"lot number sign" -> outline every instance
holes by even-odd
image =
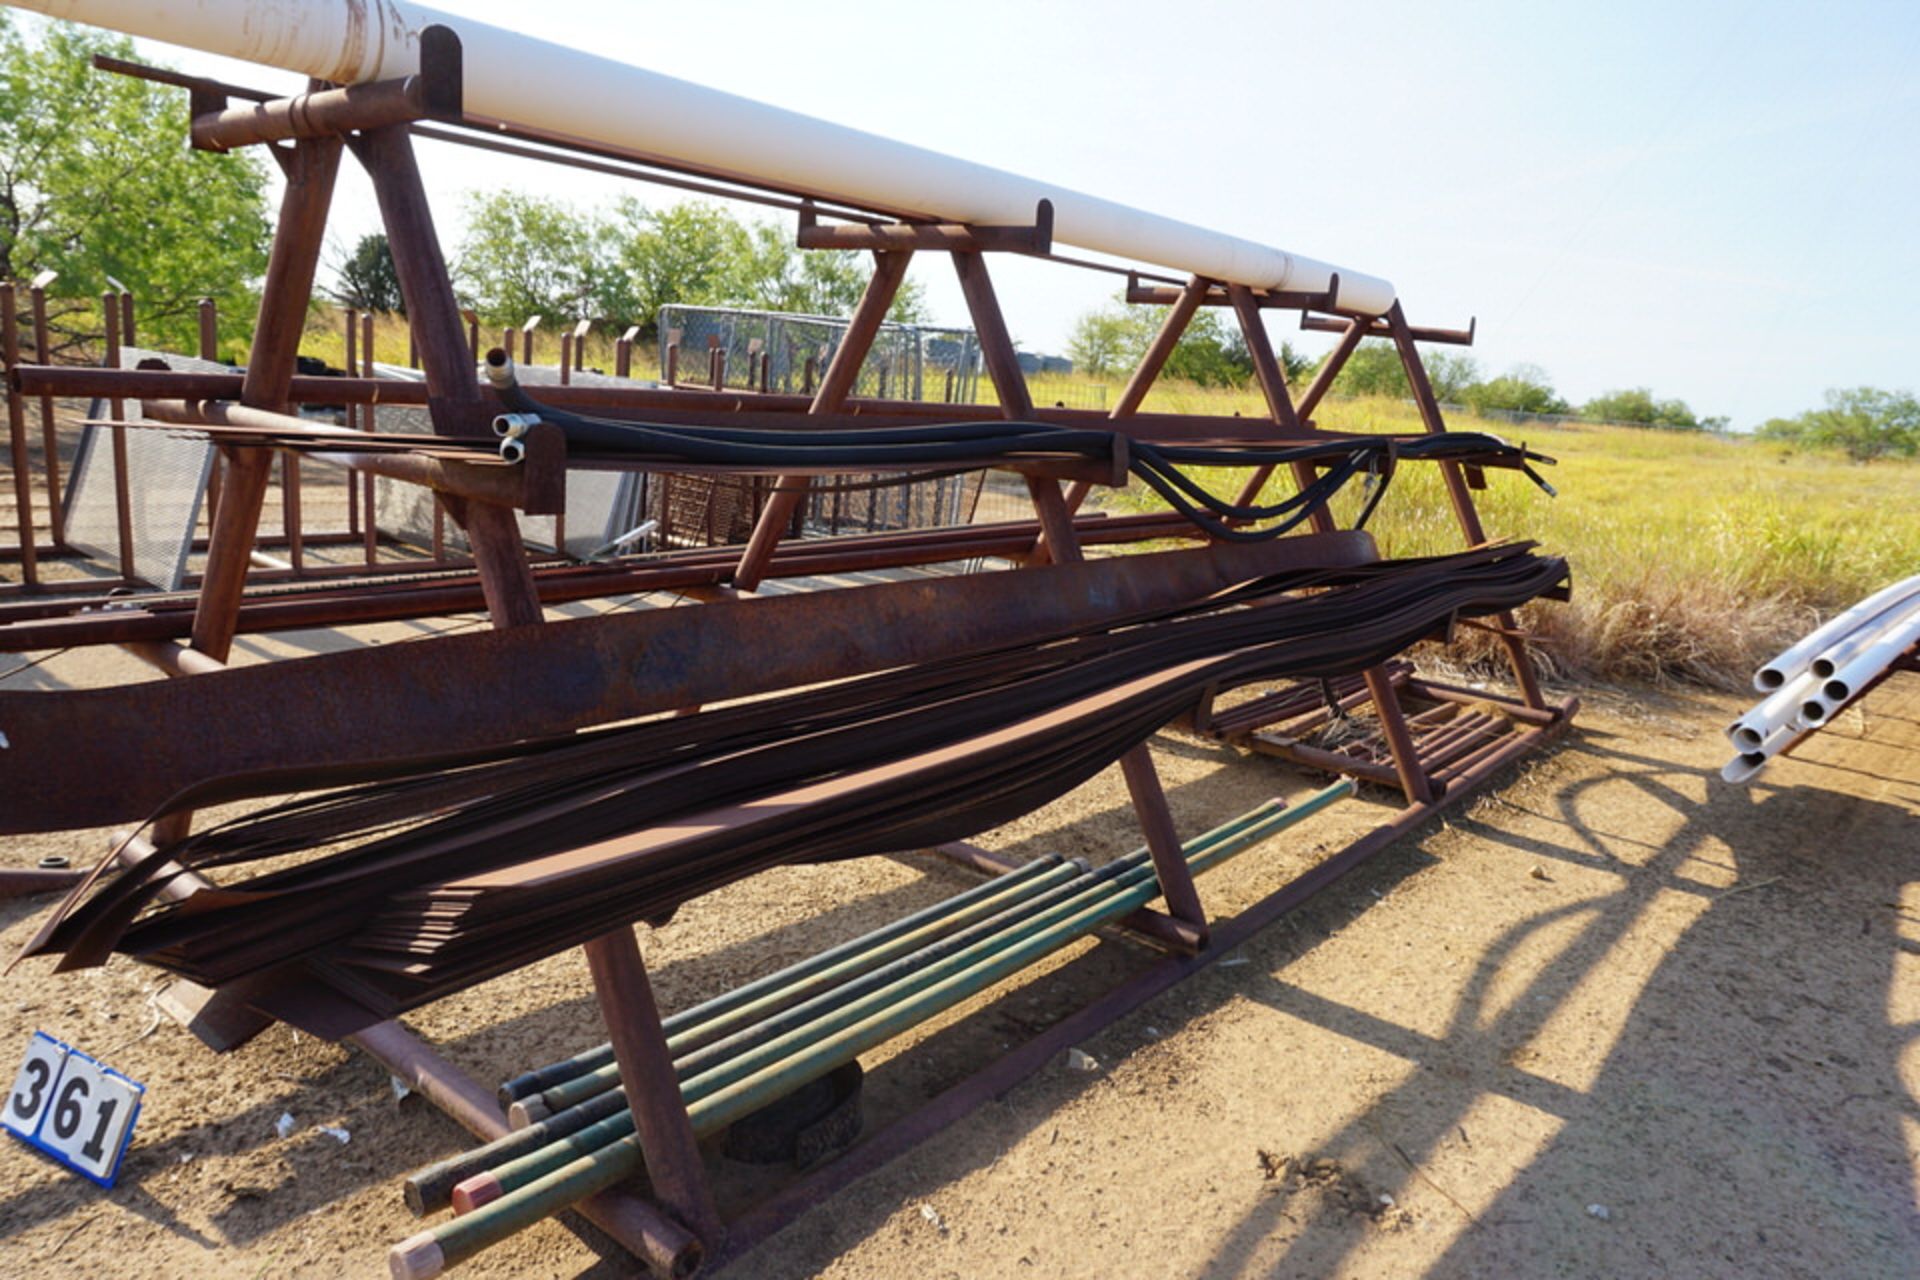
[[[36,1032],[29,1044],[27,1054],[0,1111],[0,1127],[102,1186],[112,1186],[143,1101],[144,1087],[43,1032]]]

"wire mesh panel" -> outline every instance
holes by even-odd
[[[567,475],[563,547],[559,539],[560,523],[555,516],[517,515],[523,541],[532,549],[564,553],[583,560],[601,552],[647,519],[645,477],[629,472],[570,469]],[[375,484],[375,526],[382,535],[412,546],[430,546],[434,535],[435,495],[424,487],[379,477]],[[430,416],[423,405],[378,408],[375,423],[381,433],[427,434],[433,431]],[[516,366],[515,375],[527,386],[557,385],[561,379],[558,366]],[[651,385],[640,381],[575,370],[570,378],[574,385],[629,386]],[[466,552],[468,544],[458,527],[449,521],[444,528],[444,544],[449,551]],[[399,366],[376,365],[379,376],[417,380],[424,376],[420,371]]]
[[[128,507],[132,554],[129,576],[167,591],[182,586],[213,456],[213,446],[206,440],[177,437],[158,430],[142,428],[125,430]],[[120,518],[116,487],[117,464],[112,428],[84,425],[62,502],[66,542],[88,556],[116,566],[120,563]],[[159,360],[172,370],[231,373],[230,366],[130,346],[120,351],[121,368],[134,368],[145,360]],[[96,399],[89,408],[88,418],[105,418],[111,405]],[[145,421],[129,411],[129,420]]]
[[[812,394],[845,337],[846,319],[738,309],[669,305],[660,312],[659,335],[662,375],[683,384],[732,387],[800,395]],[[906,482],[894,474],[857,475],[818,481],[800,510],[793,533],[818,536],[934,527],[970,522],[983,477],[972,474]],[[854,383],[854,396],[950,403],[973,403],[986,387],[979,344],[972,330],[884,324]],[[655,480],[662,498],[653,506],[668,537],[682,545],[746,541],[770,482],[676,475]]]
[[[746,542],[775,483],[773,477],[662,473],[649,477],[648,513],[659,522],[657,537],[666,547],[719,546]]]
[[[838,318],[675,304],[661,308],[658,331],[662,378],[668,375],[669,347],[674,348],[674,377],[681,382],[810,395],[844,338],[848,321]],[[852,392],[854,396],[972,404],[981,392],[982,357],[972,330],[885,323],[862,366]]]
[[[905,481],[898,475],[880,475],[823,480],[815,487],[803,509],[804,533],[820,536],[930,528],[971,523],[987,472],[978,471],[940,478]]]

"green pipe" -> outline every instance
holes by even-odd
[[[1149,865],[1131,867],[1042,915],[1035,927],[1014,931],[1010,947],[989,939],[946,961],[745,1055],[741,1067],[730,1063],[682,1084],[696,1136],[712,1133],[810,1080],[978,992],[1062,946],[1147,904],[1160,892]],[[637,1155],[630,1112],[623,1112],[573,1133],[565,1140],[491,1171],[505,1195],[456,1220],[459,1224],[484,1215],[492,1222],[508,1203],[544,1204],[547,1183],[563,1174],[592,1182],[581,1197],[626,1175],[628,1154]],[[1268,810],[1233,836],[1193,850],[1188,862],[1196,870],[1206,870],[1263,838],[1297,822],[1353,792],[1353,782],[1345,780],[1288,809]],[[601,1183],[601,1166],[609,1162],[622,1166]],[[548,1211],[536,1209],[527,1222]],[[510,1224],[500,1234],[520,1228]]]
[[[408,1206],[421,1215],[447,1206],[457,1185],[478,1174],[542,1149],[550,1143],[624,1110],[617,1063],[606,1063],[516,1105],[538,1104],[533,1120],[492,1142],[454,1155],[408,1175],[403,1193]],[[1056,854],[1041,871],[1019,875],[1019,882],[991,894],[975,894],[959,924],[984,911],[998,912],[989,919],[942,938],[951,926],[946,920],[901,935],[877,955],[883,957],[904,943],[921,947],[919,954],[960,945],[1017,919],[1035,904],[1048,900],[1087,874],[1084,862],[1063,862]],[[711,1060],[723,1045],[751,1042],[802,1022],[847,991],[846,999],[898,976],[907,961],[897,958],[869,973],[858,972],[875,961],[875,953],[856,953],[840,967],[855,975],[794,1009],[812,1011],[796,1016],[792,1008],[690,1054],[680,1051],[684,1040],[668,1039],[678,1077],[684,1077],[698,1060]],[[537,1129],[539,1136],[524,1136]]]
[[[681,1080],[815,1018],[834,1007],[846,1003],[1003,928],[1031,920],[1036,913],[1085,885],[1077,878],[1015,900],[1001,914],[894,958],[888,964],[852,976],[809,1000],[778,1011],[725,1038],[707,1041],[690,1054],[684,1051],[685,1040],[668,1039]],[[557,1114],[619,1084],[618,1065],[609,1063],[541,1093],[535,1116]],[[1194,853],[1230,838],[1278,807],[1278,802],[1270,802],[1196,837],[1185,846]],[[1149,852],[1143,847],[1108,864],[1097,875],[1103,879],[1148,862]]]
[[[704,1011],[716,1011],[728,1026],[763,1006],[774,1008],[803,997],[827,978],[841,982],[893,957],[901,947],[926,947],[988,913],[1017,915],[1023,905],[1084,874],[1085,864],[1052,854],[833,950],[844,957],[837,965],[821,966],[834,953],[823,953],[748,986],[771,992],[756,1002],[742,1003],[739,998],[746,987],[692,1009],[665,1024],[693,1025]],[[454,1188],[467,1178],[498,1163],[540,1149],[546,1142],[576,1131],[619,1110],[618,1067],[610,1061],[559,1084],[538,1096],[544,1115],[492,1142],[460,1153],[411,1173],[402,1191],[409,1208],[421,1215],[447,1206]],[[706,1038],[697,1024],[667,1044],[676,1059],[685,1056],[687,1042]],[[783,977],[803,971],[803,988],[790,993],[778,985]],[[881,945],[866,952],[859,948],[878,939]],[[599,1051],[591,1050],[569,1061],[586,1060]],[[574,1114],[592,1103],[590,1117]]]
[[[669,1035],[681,1032],[805,979],[874,948],[958,914],[983,901],[993,900],[1064,862],[1059,854],[1048,854],[1025,865],[859,937],[739,987],[665,1019],[663,1025]],[[500,1087],[500,1100],[504,1106],[614,1060],[611,1043],[603,1043],[572,1057],[517,1076]]]
[[[712,1133],[791,1090],[798,1078],[815,1078],[937,1012],[960,1002],[1027,964],[1152,900],[1158,886],[1148,882],[1119,890],[1005,954],[986,959],[964,971],[950,975],[909,1005],[892,1008],[812,1045],[794,1060],[776,1063],[690,1105],[689,1116],[696,1136]],[[564,1159],[580,1145],[569,1139],[559,1164],[509,1190],[498,1199],[434,1228],[430,1234],[448,1265],[458,1263],[491,1244],[587,1196],[619,1182],[638,1170],[643,1160],[637,1139],[629,1130],[599,1148]],[[1197,870],[1216,865],[1228,856],[1354,792],[1354,783],[1348,778],[1246,829],[1243,839],[1221,843],[1193,862]]]
[[[782,1024],[767,1036],[752,1039],[735,1053],[756,1059],[768,1055],[767,1044],[782,1046],[771,1054],[775,1058],[840,1022],[925,984],[951,963],[949,956],[976,957],[1033,932],[1034,922],[1057,918],[1063,909],[1069,913],[1099,896],[1110,884],[1135,882],[1152,873],[1144,864],[1116,862],[1082,876],[1033,902],[1047,904],[1036,908],[1023,904],[939,945],[956,944],[949,952],[922,960],[923,953],[902,960],[868,977],[882,979],[841,1000],[835,991],[795,1008],[801,1020]],[[622,1108],[505,1163],[467,1161],[476,1171],[485,1170],[500,1189],[510,1190],[542,1176],[571,1153],[589,1151],[632,1131],[632,1116]],[[582,1111],[599,1099],[625,1095],[615,1068],[608,1066],[542,1095],[549,1098],[576,1089],[586,1090],[603,1077],[604,1087],[556,1116]],[[685,1059],[674,1062],[684,1101],[691,1103],[699,1096],[694,1080],[710,1081],[734,1058],[712,1056],[725,1042],[695,1055],[711,1064],[703,1074]]]
[[[811,1015],[800,1013],[837,1002],[890,980],[917,957],[952,949],[1018,918],[1069,889],[1087,874],[1085,863],[1064,864],[1048,875],[1030,882],[1018,893],[991,900],[971,913],[957,933],[939,925],[907,935],[877,951],[864,953],[815,976],[795,996],[783,991],[759,1003],[739,1007],[720,1028],[705,1024],[684,1034],[668,1037],[667,1046],[676,1063],[713,1060],[724,1047],[756,1042]],[[620,1084],[618,1064],[610,1062],[538,1094],[539,1104],[550,1114]],[[986,919],[971,918],[987,911]]]
[[[797,1087],[792,1077],[810,1069],[809,1080],[979,992],[1064,945],[1149,903],[1160,892],[1147,867],[1147,876],[1086,905],[1081,911],[1045,930],[1036,933],[1006,952],[986,955],[970,968],[949,974],[904,1005],[890,1007],[823,1040],[816,1041],[788,1061],[774,1063],[700,1098],[689,1109],[696,1133],[714,1132]],[[1192,861],[1195,871],[1218,865],[1260,839],[1297,822],[1354,792],[1354,783],[1348,778],[1246,830],[1243,838],[1217,843]]]

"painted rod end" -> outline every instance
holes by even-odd
[[[539,1094],[513,1102],[508,1109],[508,1124],[515,1129],[524,1128],[548,1117],[552,1112]]]
[[[470,1177],[456,1185],[451,1192],[451,1203],[456,1214],[466,1214],[499,1198],[505,1193],[505,1189],[496,1175],[491,1172],[484,1172]]]
[[[392,1247],[389,1253],[390,1273],[394,1280],[430,1280],[443,1272],[445,1265],[444,1254],[431,1232],[422,1232]]]

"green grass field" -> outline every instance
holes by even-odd
[[[1532,539],[1572,563],[1576,596],[1571,604],[1544,603],[1525,612],[1557,669],[1567,677],[1627,682],[1684,679],[1727,688],[1745,688],[1752,669],[1814,622],[1890,581],[1920,572],[1920,463],[1853,464],[1836,455],[1798,452],[1741,438],[1599,426],[1512,426],[1463,415],[1449,420],[1454,429],[1487,431],[1529,444],[1560,461],[1544,472],[1561,494],[1552,499],[1516,473],[1489,471],[1489,488],[1477,495],[1489,536]],[[1435,467],[1404,465],[1370,525],[1388,555],[1420,555],[1458,549],[1460,538]],[[1257,392],[1167,384],[1150,394],[1146,410],[1263,417],[1266,410]],[[1416,431],[1421,426],[1411,405],[1383,400],[1328,401],[1318,412],[1319,426],[1348,431]],[[1038,403],[1098,401],[1099,386],[1084,378],[1052,378],[1033,386]],[[317,314],[302,350],[340,364],[342,343],[338,315]],[[403,363],[407,353],[403,323],[383,317],[376,339],[379,359]],[[612,341],[599,334],[589,339],[587,364],[612,368]],[[1200,474],[1218,492],[1237,491],[1239,475],[1223,471]],[[558,359],[558,334],[543,333],[535,356],[545,362]],[[1357,487],[1335,504],[1343,522],[1350,520],[1360,501]],[[656,355],[651,347],[635,354],[636,374],[651,375]],[[1155,498],[1129,490],[1119,502],[1142,506]],[[1283,477],[1272,485],[1276,496],[1290,491]]]

